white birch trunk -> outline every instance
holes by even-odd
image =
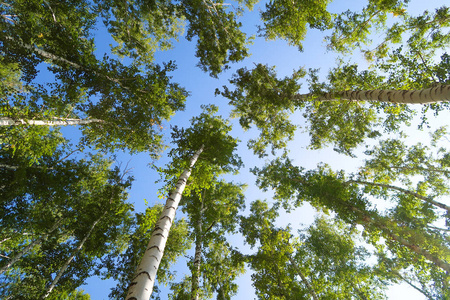
[[[288,257],[292,265],[300,277],[303,282],[307,287],[310,293],[314,300],[319,300],[319,299],[315,291],[307,279],[301,271],[294,259],[289,255],[291,254],[287,254]]]
[[[450,213],[450,206],[434,200],[432,198],[423,196],[415,192],[411,191],[398,187],[386,184],[370,182],[355,180],[350,180],[346,182],[349,183],[355,183],[359,184],[366,185],[376,186],[388,189],[399,191],[403,193],[411,195],[415,197],[431,204],[435,206],[445,210],[449,213]]]
[[[105,211],[92,225],[90,229],[83,239],[79,244],[75,250],[72,256],[67,260],[54,279],[48,288],[46,293],[45,294],[42,298],[43,299],[47,298],[50,294],[63,274],[65,272],[69,265],[75,257],[77,253],[81,250],[84,244],[89,237],[93,230],[100,220],[106,213]]]
[[[188,179],[191,173],[192,168],[195,164],[204,147],[202,146],[191,158],[189,167],[181,175],[176,185],[176,189],[169,195],[164,208],[156,225],[140,264],[137,269],[136,274],[129,286],[128,293],[125,299],[128,300],[146,300],[150,299],[155,281],[158,268],[161,261],[171,226],[175,216],[175,214]]]
[[[450,85],[441,85],[439,84],[434,87],[420,90],[377,90],[355,91],[348,91],[329,93],[319,96],[314,100],[323,101],[345,100],[354,101],[375,101],[402,104],[423,104],[450,101]],[[300,94],[295,96],[295,99],[301,101],[306,101],[315,94]]]
[[[16,262],[24,255],[28,253],[31,249],[37,245],[41,244],[53,231],[57,229],[57,228],[60,224],[62,220],[63,219],[60,219],[52,226],[48,232],[36,239],[28,245],[21,251],[14,256],[7,264],[0,269],[0,275],[4,272]]]
[[[450,273],[450,265],[447,261],[445,256],[447,256],[448,251],[443,258],[437,256],[424,249],[418,245],[412,243],[400,236],[394,233],[381,221],[377,221],[372,219],[373,218],[362,211],[358,208],[350,205],[350,209],[355,212],[362,216],[362,219],[359,223],[364,226],[366,224],[372,224],[380,229],[384,233],[389,236],[392,240],[396,241],[403,246],[408,248],[417,254],[422,256],[431,261],[437,266],[449,273]]]
[[[15,119],[7,117],[0,117],[0,126],[28,125],[39,126],[58,126],[79,125],[83,125],[93,123],[104,123],[104,121],[99,119],[62,119],[56,118],[53,120],[37,120]]]
[[[54,54],[38,48],[36,46],[24,43],[22,41],[16,40],[17,43],[22,47],[29,50],[33,51],[39,55],[53,62],[60,62],[65,63],[77,69],[82,70],[88,71],[86,68],[78,64],[61,57]],[[98,76],[101,76],[113,82],[118,83],[121,87],[126,89],[128,90],[129,88],[122,85],[118,79],[112,78],[106,75],[103,75],[99,73],[94,70],[89,70]],[[6,39],[11,40],[15,40],[11,37],[7,36]]]
[[[192,276],[191,283],[191,300],[199,300],[200,273],[202,247],[203,234],[202,230],[203,206],[203,199],[201,199],[200,213],[198,217],[197,226],[196,244],[195,251],[193,266]]]

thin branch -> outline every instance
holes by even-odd
[[[44,1],[44,2],[49,8],[52,14],[54,22],[57,23],[58,23],[56,19],[56,17],[53,10],[50,5],[49,5],[47,1]]]
[[[420,52],[420,51],[415,52],[417,53],[426,69],[429,73],[435,83],[439,83],[438,79],[437,81],[436,79],[433,75],[433,74],[429,68],[422,55]]]

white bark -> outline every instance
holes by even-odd
[[[204,211],[203,199],[201,199],[201,205],[199,210],[200,212],[198,217],[197,226],[196,244],[193,266],[191,285],[191,300],[199,300],[200,272],[201,272],[200,265],[201,267],[202,242],[203,236],[202,227],[203,209]]]
[[[104,121],[99,119],[76,119],[56,118],[53,120],[37,120],[15,119],[7,117],[0,117],[0,126],[28,125],[39,126],[56,126],[79,125],[83,125],[93,123],[104,123]]]
[[[102,217],[106,214],[106,210],[92,225],[90,229],[83,239],[79,244],[75,250],[72,256],[67,260],[54,279],[48,288],[46,293],[42,298],[44,299],[48,297],[65,271],[76,255],[82,248],[87,239],[88,239],[94,228],[98,223]]]
[[[450,213],[450,206],[444,204],[440,202],[436,201],[429,197],[426,197],[415,192],[411,191],[398,187],[386,184],[371,182],[362,181],[356,180],[350,180],[346,182],[349,183],[355,183],[365,185],[369,185],[376,186],[388,189],[399,191],[403,193],[411,195],[415,197],[431,204],[435,206],[443,209]]]
[[[314,100],[323,101],[345,100],[354,101],[375,101],[402,104],[423,104],[450,101],[450,85],[441,85],[439,84],[434,87],[420,90],[378,90],[356,91],[347,91],[331,93],[327,93],[321,96],[319,96]],[[298,101],[305,101],[314,95],[312,94],[300,94],[295,96]]]
[[[292,265],[296,271],[299,276],[300,276],[302,281],[306,286],[314,300],[319,300],[319,299],[315,291],[307,279],[301,271],[294,259],[289,255],[291,254],[287,254],[288,257]]]
[[[189,167],[181,175],[176,185],[176,189],[169,195],[164,208],[156,225],[140,264],[137,269],[136,274],[129,286],[128,293],[125,300],[146,300],[150,299],[155,281],[158,268],[161,261],[171,226],[183,192],[192,169],[203,149],[203,145],[191,158]]]
[[[94,70],[89,70],[82,66],[78,64],[61,57],[54,54],[41,49],[33,45],[27,44],[19,40],[15,41],[22,47],[29,50],[33,51],[39,55],[53,62],[56,62],[65,63],[77,69],[81,70],[90,71],[94,73],[95,75],[104,77],[105,78],[120,85],[123,88],[128,90],[129,88],[125,86],[123,86],[119,80],[99,73]],[[11,40],[15,40],[11,37],[7,36],[6,39]]]
[[[17,254],[4,266],[0,269],[0,275],[4,272],[16,262],[24,255],[30,251],[31,249],[37,245],[41,244],[53,231],[57,229],[57,228],[60,224],[62,220],[63,219],[60,219],[52,226],[48,232],[36,239],[28,245],[21,251]]]
[[[52,61],[57,61],[61,62],[66,63],[78,69],[83,69],[81,66],[66,59],[53,54],[46,51],[38,48],[38,47],[24,43],[20,40],[16,40],[9,36],[4,37],[8,40],[15,40],[19,45],[24,48],[35,52],[43,57],[51,60]]]

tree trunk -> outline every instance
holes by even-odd
[[[443,209],[450,213],[450,207],[442,203],[435,201],[428,197],[426,197],[415,192],[410,191],[402,188],[386,184],[385,184],[370,182],[355,180],[350,180],[346,182],[349,183],[354,183],[366,185],[370,185],[384,188],[399,191],[403,193],[411,195],[419,199],[429,203],[435,206]]]
[[[38,48],[36,46],[24,43],[22,41],[16,40],[15,40],[20,46],[31,51],[33,51],[42,57],[49,60],[53,62],[58,62],[67,64],[79,70],[88,71],[93,72],[95,75],[103,77],[110,81],[114,82],[118,84],[123,88],[129,90],[129,88],[121,84],[120,80],[108,76],[103,74],[101,74],[94,70],[90,70],[74,62],[68,60],[62,57],[58,56],[54,54]],[[7,36],[6,39],[9,40],[14,40],[12,37]]]
[[[48,288],[45,294],[42,298],[44,299],[48,297],[54,288],[61,277],[77,254],[79,253],[82,248],[84,244],[91,234],[93,230],[100,220],[106,213],[106,210],[91,226],[88,232],[83,239],[79,244],[75,250],[73,254],[65,263],[59,271],[58,273]]]
[[[17,254],[4,266],[0,269],[0,275],[4,272],[16,262],[24,255],[28,253],[33,247],[42,243],[53,231],[57,229],[60,224],[62,220],[63,219],[60,219],[52,226],[48,232],[36,239],[28,245],[21,251]]]
[[[429,293],[412,283],[413,282],[402,275],[401,274],[401,273],[395,270],[391,270],[392,273],[403,281],[405,282],[412,287],[429,299],[432,300],[434,299]]]
[[[191,283],[191,300],[199,300],[200,273],[201,272],[200,268],[201,264],[202,244],[203,233],[202,232],[202,226],[203,204],[203,199],[201,199],[200,211],[199,216],[197,223],[197,232],[195,244],[195,253],[194,257],[192,274]]]
[[[99,119],[62,119],[56,118],[53,120],[37,120],[15,119],[7,117],[0,117],[0,126],[26,125],[43,126],[55,126],[78,125],[83,125],[93,123],[104,123],[104,121]]]
[[[377,90],[355,91],[347,91],[328,93],[315,97],[315,100],[322,101],[347,100],[352,101],[373,101],[402,104],[421,104],[441,102],[450,100],[450,85],[441,85],[439,84],[434,87],[420,90],[412,90],[408,91],[404,90]],[[296,100],[303,102],[316,95],[314,94],[299,94],[295,96]]]
[[[13,38],[9,36],[6,36],[5,39],[9,40],[14,41],[20,46],[28,50],[33,51],[39,55],[52,61],[56,61],[68,64],[76,68],[77,69],[84,69],[79,65],[66,59],[53,54],[46,51],[38,48],[38,47],[24,43],[21,41]]]
[[[300,269],[293,258],[289,255],[291,254],[287,254],[288,257],[291,263],[299,276],[301,277],[302,281],[307,287],[310,293],[314,300],[319,300],[319,299],[315,291],[307,279],[301,271]]]
[[[191,158],[189,167],[181,175],[176,185],[176,189],[169,195],[164,209],[160,216],[159,221],[155,224],[155,229],[151,237],[148,245],[140,264],[137,269],[136,274],[129,286],[128,293],[125,300],[148,300],[151,296],[156,277],[156,275],[164,250],[172,223],[183,192],[192,169],[196,162],[204,147],[202,146]]]
[[[378,228],[392,240],[396,241],[402,245],[408,248],[415,253],[424,257],[435,264],[437,266],[446,271],[450,273],[450,264],[436,256],[432,254],[418,245],[410,243],[409,241],[398,235],[394,233],[386,226],[382,220],[378,221],[373,219],[373,218],[362,211],[358,208],[353,206],[349,206],[351,210],[357,213],[361,217],[359,222],[361,225],[368,224],[372,224]]]

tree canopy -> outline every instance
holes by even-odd
[[[448,110],[450,97],[450,11],[444,0],[436,0],[437,5],[409,0],[368,0],[347,5],[345,1],[278,0],[256,1],[189,0],[173,1],[106,0],[102,1],[8,0],[0,2],[0,293],[2,299],[104,299],[103,286],[112,299],[219,299],[246,298],[269,299],[390,299],[394,288],[410,287],[401,297],[413,299],[446,299],[450,297],[450,211]],[[92,289],[91,278],[101,281]]]

